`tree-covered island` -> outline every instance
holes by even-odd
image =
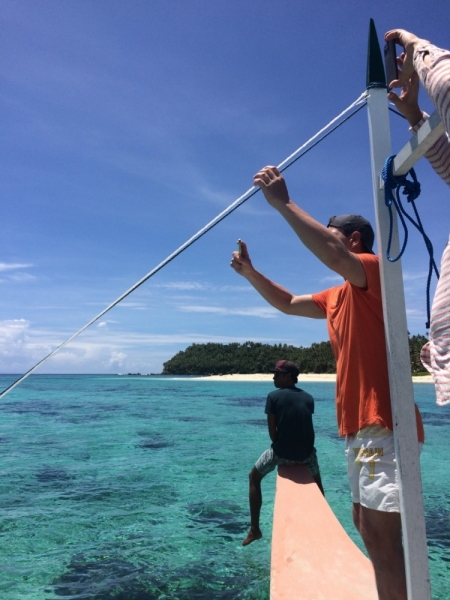
[[[163,365],[163,375],[214,375],[237,374],[272,373],[276,360],[285,359],[290,360],[297,364],[301,373],[314,373],[318,374],[335,373],[336,369],[335,361],[331,348],[330,342],[313,343],[310,347],[299,347],[283,344],[270,345],[248,341],[242,344],[237,343],[223,344],[216,343],[198,344],[193,344],[184,350],[179,352]],[[414,335],[409,338],[411,369],[414,374],[425,370],[420,361],[420,350],[427,341],[426,337],[422,335]]]

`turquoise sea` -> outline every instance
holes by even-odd
[[[269,599],[270,544],[275,474],[268,475],[263,483],[262,540],[244,548],[240,545],[248,529],[247,475],[259,454],[269,446],[264,409],[266,394],[273,389],[270,382],[219,382],[161,377],[79,376],[32,376],[2,400],[0,435],[1,462],[0,595],[1,600],[53,600],[57,599],[122,600],[162,600]],[[415,384],[416,400],[424,417],[427,441],[422,454],[423,480],[434,600],[450,599],[450,468],[447,455],[450,436],[450,409],[436,407],[433,384]],[[332,383],[309,383],[302,386],[316,398],[316,443],[327,499],[349,534],[361,545],[352,524],[343,455],[343,443],[336,434]],[[13,376],[1,376],[1,390],[14,380]]]

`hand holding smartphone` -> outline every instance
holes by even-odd
[[[389,92],[390,90],[390,83],[393,81],[398,79],[398,69],[395,40],[390,40],[385,43],[384,52],[385,65],[386,77],[386,81]]]

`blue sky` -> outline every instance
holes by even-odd
[[[266,164],[277,164],[364,92],[369,17],[374,18],[380,39],[385,30],[401,26],[444,47],[450,47],[448,5],[444,2],[408,2],[408,11],[392,2],[339,1],[305,2],[299,0],[259,1],[119,1],[115,0],[22,2],[4,0],[0,5],[1,139],[0,373],[24,373],[170,254],[252,185],[252,175]],[[41,373],[161,372],[163,362],[191,343],[253,341],[306,345],[327,339],[325,322],[283,316],[271,308],[228,265],[237,237],[246,240],[255,266],[295,293],[311,293],[340,282],[303,248],[290,230],[259,193],[43,366]],[[363,110],[285,173],[292,198],[322,223],[334,214],[357,212],[374,221],[370,168],[367,111]],[[422,160],[416,169],[423,190],[417,205],[439,258],[450,232],[450,190]],[[425,292],[427,257],[422,240],[413,231],[403,264],[409,329],[413,333],[425,333]],[[410,136],[404,122],[392,115],[393,152],[397,152]],[[422,106],[430,111],[430,101],[422,94]]]

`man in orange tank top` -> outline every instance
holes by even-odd
[[[260,187],[268,203],[277,210],[292,228],[302,242],[319,260],[346,280],[343,284],[316,294],[296,295],[266,277],[253,267],[245,243],[241,242],[240,251],[233,253],[231,265],[236,272],[245,277],[258,292],[274,307],[287,314],[327,320],[328,331],[337,366],[336,391],[336,406],[339,435],[345,436],[348,473],[352,497],[354,523],[361,535],[373,564],[380,600],[406,600],[407,598],[392,420],[378,258],[372,252],[374,234],[370,223],[358,215],[345,215],[331,218],[326,228],[290,200],[285,181],[276,167],[266,167],[254,176],[254,184]],[[424,435],[420,414],[417,410],[417,443],[423,443]]]

